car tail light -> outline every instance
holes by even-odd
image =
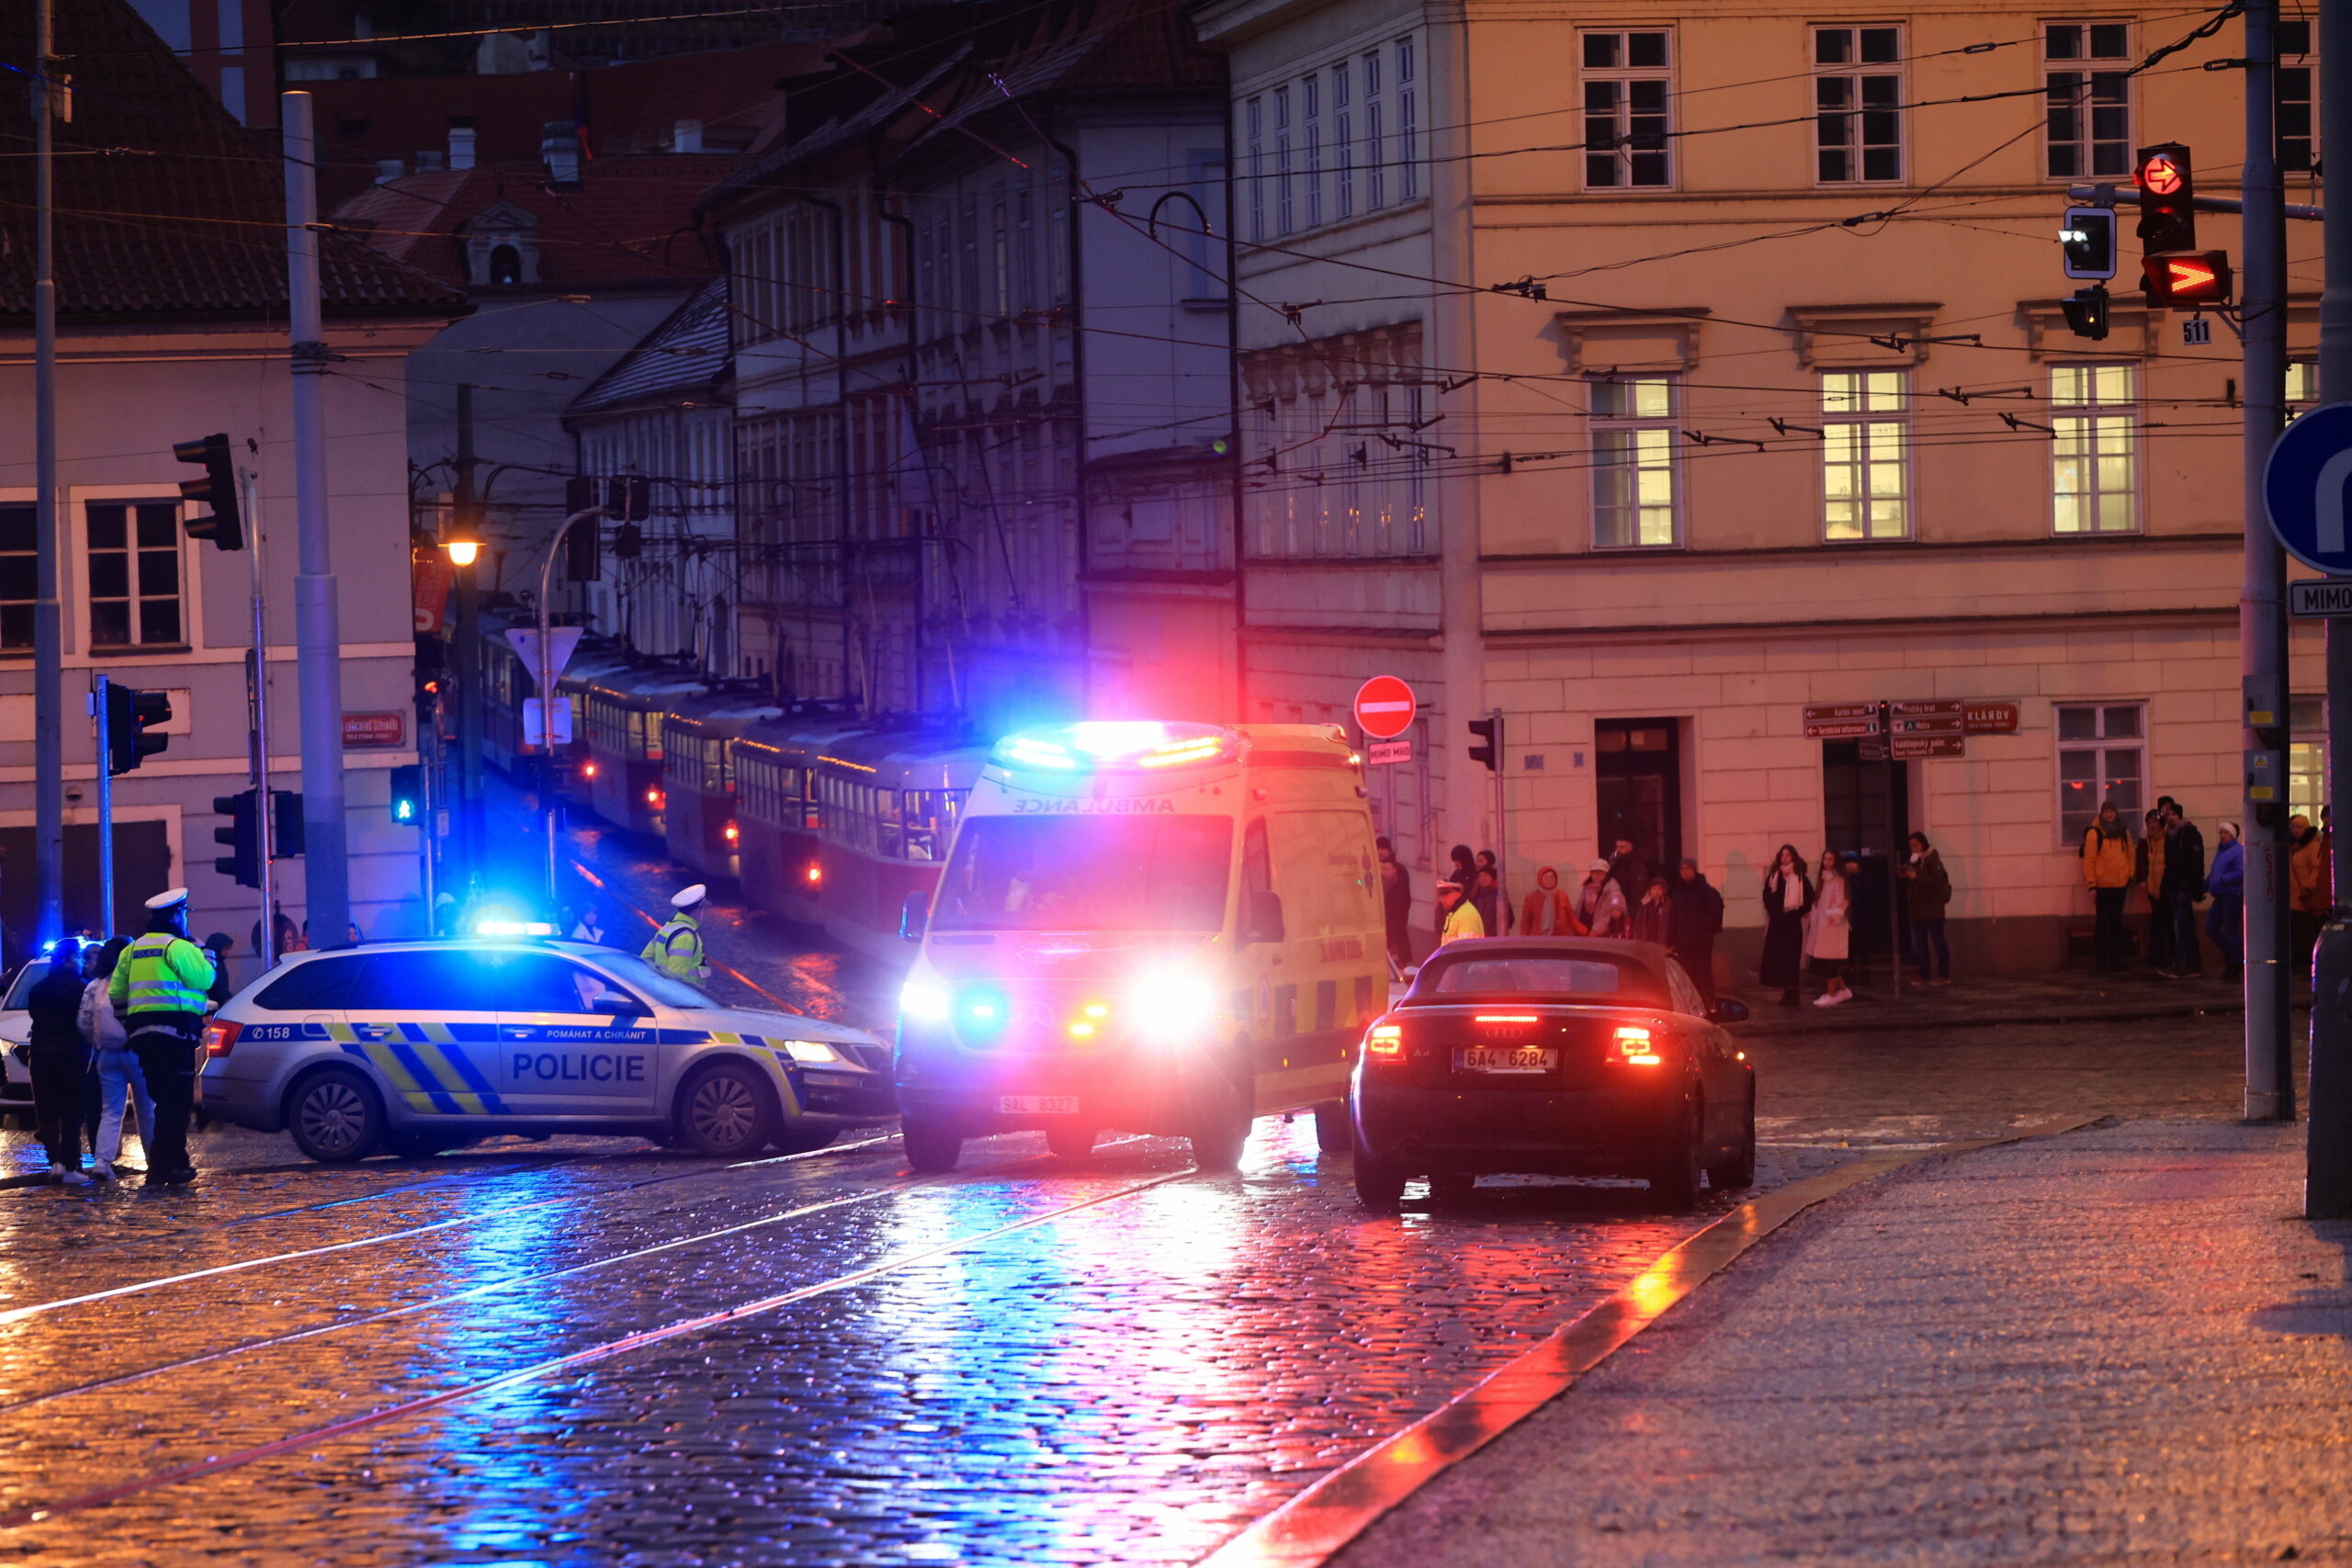
[[[1402,1027],[1396,1024],[1375,1024],[1368,1032],[1363,1051],[1367,1059],[1391,1062],[1402,1060],[1404,1049]]]
[[[1663,1059],[1655,1050],[1650,1030],[1641,1026],[1621,1026],[1615,1032],[1615,1041],[1619,1060],[1630,1065],[1644,1066],[1658,1066]]]
[[[240,1032],[240,1024],[215,1021],[207,1026],[203,1037],[203,1047],[207,1058],[227,1057],[231,1054]]]

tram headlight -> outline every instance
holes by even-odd
[[[1143,972],[1131,985],[1127,1010],[1137,1030],[1159,1043],[1182,1044],[1196,1042],[1216,1025],[1218,995],[1212,978],[1184,966],[1171,965]]]

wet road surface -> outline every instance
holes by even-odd
[[[1052,1159],[1034,1134],[978,1141],[955,1176],[912,1178],[891,1136],[730,1167],[665,1154],[630,1139],[504,1140],[440,1159],[309,1167],[284,1139],[220,1130],[198,1138],[195,1188],[17,1189],[0,1201],[0,1559],[51,1563],[244,1562],[1010,1563],[1193,1561],[1256,1517],[1595,1304],[1732,1201],[1667,1216],[1636,1187],[1583,1183],[1487,1187],[1464,1204],[1375,1219],[1355,1208],[1344,1157],[1320,1156],[1305,1118],[1261,1120],[1238,1175],[1200,1175],[1174,1140],[1120,1139],[1080,1164]],[[1758,1041],[1764,1187],[1831,1168],[1859,1148],[1998,1133],[2065,1111],[2211,1112],[2234,1103],[2235,1023],[2203,1021]],[[757,917],[722,909],[710,945],[751,984],[826,1015],[880,1025],[894,980]],[[570,848],[616,906],[652,910],[680,875],[646,847],[580,831]]]

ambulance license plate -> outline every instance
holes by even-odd
[[[1556,1049],[1489,1047],[1469,1047],[1456,1051],[1454,1064],[1457,1070],[1486,1074],[1542,1074],[1554,1071],[1559,1059]]]
[[[1008,1115],[1076,1115],[1080,1104],[1077,1096],[1023,1096],[1008,1095],[999,1097],[999,1113]]]

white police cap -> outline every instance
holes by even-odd
[[[703,903],[707,897],[707,885],[697,884],[687,887],[675,894],[671,900],[673,908],[682,910],[691,908]]]
[[[189,890],[183,887],[169,890],[153,897],[145,901],[144,907],[151,911],[164,911],[186,904],[190,897]]]

